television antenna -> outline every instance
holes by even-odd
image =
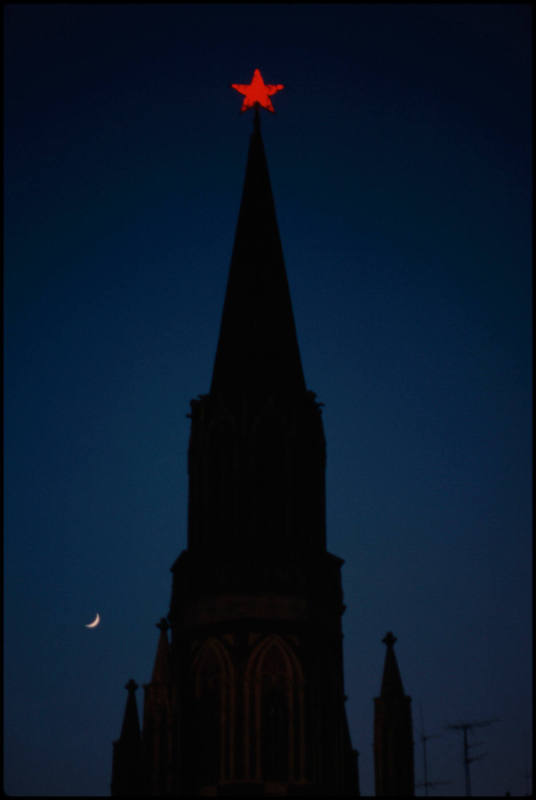
[[[471,786],[469,765],[474,761],[478,760],[484,757],[486,753],[470,756],[469,752],[469,748],[479,746],[482,742],[471,744],[468,743],[468,731],[478,727],[485,727],[499,720],[496,718],[493,719],[469,722],[462,722],[446,725],[446,729],[451,730],[458,730],[463,731],[463,760],[465,772],[465,796],[471,796]]]
[[[426,796],[428,796],[428,788],[430,788],[441,785],[445,785],[449,783],[449,781],[428,781],[427,758],[427,753],[426,742],[432,738],[440,738],[441,734],[425,734],[422,710],[422,706],[420,706],[421,731],[420,736],[423,748],[424,779],[423,783],[416,784],[416,787],[424,787]]]

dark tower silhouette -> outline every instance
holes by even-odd
[[[374,749],[375,771],[375,796],[414,796],[414,752],[411,711],[411,698],[405,695],[399,669],[394,651],[395,636],[389,631],[383,640],[387,648],[380,697],[374,699]]]
[[[326,550],[324,473],[326,456],[320,405],[305,384],[258,113],[256,108],[210,392],[191,401],[191,431],[188,458],[189,483],[188,544],[172,567],[173,583],[169,615],[171,641],[162,623],[153,677],[145,692],[143,740],[146,794],[308,795],[349,796],[358,794],[357,751],[352,749],[345,710],[341,620],[344,610],[340,572],[343,561]],[[122,792],[119,777],[112,785],[114,795]],[[114,776],[120,773],[114,759]]]
[[[144,685],[145,695],[143,723],[143,753],[145,780],[144,788],[147,794],[156,795],[167,795],[171,790],[174,782],[173,776],[174,716],[176,690],[173,678],[170,651],[167,635],[169,624],[163,617],[156,627],[161,630],[150,684]]]
[[[128,692],[127,702],[120,736],[119,740],[113,743],[113,762],[111,786],[111,795],[122,796],[137,796],[143,793],[143,787],[144,775],[142,759],[142,745],[137,707],[135,697],[135,692],[138,687],[134,680],[130,679],[125,687]]]

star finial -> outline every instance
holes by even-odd
[[[386,635],[382,641],[384,643],[388,646],[386,647],[392,647],[397,640],[393,633],[389,631]]]
[[[250,85],[234,84],[230,86],[245,96],[243,102],[241,109],[241,113],[246,110],[257,104],[270,111],[275,113],[275,110],[270,99],[270,96],[283,89],[284,85],[280,84],[276,85],[267,85],[265,84],[259,69],[255,69],[253,75]]]

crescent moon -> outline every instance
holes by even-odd
[[[100,622],[100,615],[101,614],[97,613],[95,619],[90,623],[85,625],[86,628],[94,628],[98,626]]]

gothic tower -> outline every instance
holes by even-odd
[[[326,550],[325,509],[325,444],[320,405],[305,384],[269,176],[256,107],[210,391],[191,402],[191,430],[188,456],[189,492],[187,547],[172,566],[173,582],[168,621],[163,619],[152,681],[145,688],[142,740],[144,776],[138,793],[153,795],[305,795],[350,796],[358,794],[357,752],[352,749],[345,710],[341,620],[344,610],[340,572],[343,561]],[[132,781],[127,758],[114,758],[114,795],[128,794]],[[121,751],[123,732],[114,750]]]
[[[387,648],[380,697],[374,699],[374,750],[375,772],[375,796],[414,796],[414,750],[411,713],[411,698],[405,694],[394,649],[396,638],[389,631],[383,640]]]

